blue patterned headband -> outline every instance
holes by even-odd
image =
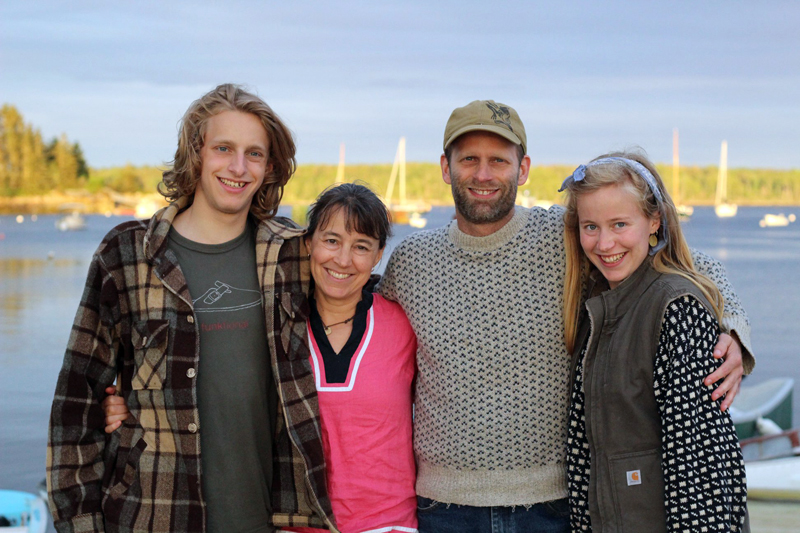
[[[647,168],[637,161],[620,157],[608,157],[593,161],[586,165],[581,165],[568,177],[563,182],[559,192],[569,188],[576,183],[584,180],[587,168],[607,164],[613,164],[623,166],[634,172],[639,176],[647,183],[654,195],[661,213],[661,230],[659,233],[657,244],[650,249],[649,254],[653,255],[666,246],[668,239],[666,212],[664,208],[664,199],[661,191],[658,186],[657,181]]]

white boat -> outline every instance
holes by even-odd
[[[730,414],[740,440],[764,434],[758,428],[759,419],[768,419],[775,423],[780,430],[787,430],[791,428],[793,416],[792,411],[792,399],[794,380],[790,378],[774,378],[752,386],[742,386],[730,409]]]
[[[406,198],[406,153],[405,148],[406,142],[404,137],[401,137],[398,146],[384,200],[392,216],[392,222],[398,224],[409,224],[413,216],[416,224],[423,224],[415,227],[423,227],[424,223],[419,220],[425,220],[422,214],[430,211],[431,207],[427,202],[421,201],[411,201]],[[395,184],[399,177],[399,201],[395,203],[392,200]]]
[[[747,498],[755,500],[769,500],[800,501],[800,457],[789,457],[785,458],[763,461],[745,462],[747,482]]]
[[[789,378],[780,378],[766,381],[754,386],[742,387],[730,409],[730,413],[739,437],[745,463],[748,493],[748,499],[800,501],[800,429],[788,429],[792,423],[792,396],[793,380]]]
[[[680,199],[680,175],[679,152],[679,137],[678,130],[676,127],[673,131],[673,186],[672,197],[680,220],[687,220],[692,216],[694,211],[693,206],[681,204]]]
[[[683,220],[687,220],[693,215],[694,211],[693,206],[681,204],[675,206],[680,219]]]
[[[778,214],[765,214],[763,218],[759,222],[759,227],[783,227],[788,226],[790,222],[795,222],[796,218],[795,214],[791,214],[787,216],[782,213]]]
[[[408,225],[415,228],[421,229],[425,227],[428,221],[418,213],[414,212],[409,217]]]
[[[540,200],[533,196],[531,196],[530,191],[526,190],[519,193],[518,191],[515,202],[516,204],[526,208],[539,207],[546,209],[549,209],[554,203],[544,200]]]
[[[86,229],[87,224],[85,218],[78,210],[62,216],[57,219],[55,223],[56,228],[61,231],[77,231]]]
[[[794,429],[784,431],[769,419],[759,419],[759,431],[765,435],[745,439],[740,441],[744,462],[769,460],[800,455],[800,430]]]
[[[727,196],[727,141],[722,141],[721,148],[720,164],[719,169],[715,200],[715,212],[719,218],[727,218],[736,216],[738,210],[738,206],[732,203],[728,203]]]
[[[21,491],[0,490],[0,533],[44,533],[48,523],[48,513],[46,504],[40,497]]]

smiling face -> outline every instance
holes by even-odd
[[[361,299],[361,291],[368,280],[372,270],[380,261],[383,251],[380,247],[378,239],[355,231],[347,231],[344,211],[340,208],[330,216],[325,227],[318,228],[307,242],[310,253],[311,274],[315,282],[315,298],[320,305],[334,303],[338,305],[356,305]]]
[[[524,184],[527,180],[530,160],[527,154],[519,161],[518,146],[497,135],[486,132],[473,132],[462,135],[454,144],[449,161],[443,154],[441,164],[444,181],[451,185],[459,228],[467,234],[478,236],[490,235],[501,228],[514,216],[514,205],[518,186]]]
[[[201,179],[197,184],[193,206],[205,212],[246,217],[254,195],[262,184],[269,168],[268,157],[269,142],[266,130],[257,116],[239,111],[225,111],[208,118],[203,146],[200,152],[202,162]]]
[[[635,195],[624,184],[607,186],[592,192],[583,194],[577,200],[577,207],[580,241],[585,254],[607,280],[612,289],[616,287],[638,268],[647,257],[649,252],[648,236],[657,231],[660,225],[659,217],[648,218],[638,204]]]

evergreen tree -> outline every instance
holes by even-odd
[[[52,183],[48,174],[45,156],[45,148],[39,131],[34,129],[28,125],[25,129],[22,146],[22,180],[20,189],[23,194],[41,194],[49,191],[52,187]]]
[[[66,134],[62,134],[55,144],[53,152],[54,162],[55,163],[52,167],[55,171],[57,187],[61,190],[77,188],[79,184],[78,179],[78,163],[74,154],[72,146],[69,142]]]
[[[15,107],[6,104],[0,110],[0,153],[0,163],[3,167],[0,171],[0,187],[8,194],[14,194],[19,191],[22,180],[22,149],[24,133],[24,125],[22,117]]]
[[[77,142],[73,144],[72,151],[74,157],[75,157],[77,164],[77,174],[79,178],[88,178],[89,174],[89,169],[85,160],[80,144]]]
[[[142,179],[137,172],[136,168],[129,162],[120,172],[109,181],[108,186],[115,191],[122,193],[129,193],[141,191],[144,187]]]

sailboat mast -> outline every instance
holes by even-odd
[[[392,197],[395,183],[400,165],[401,157],[401,153],[402,151],[403,171],[402,181],[404,182],[404,161],[405,157],[404,150],[404,138],[401,138],[395,157],[390,175],[389,182],[387,186],[387,191],[385,197],[385,201],[387,205],[392,205]],[[401,188],[405,187],[401,182]]]
[[[340,145],[339,160],[335,182],[337,184],[343,183],[345,174],[345,143],[341,143]]]
[[[398,154],[400,165],[400,202],[403,206],[406,202],[406,149],[405,151],[406,143],[405,137],[401,137],[399,143],[398,150]]]
[[[723,139],[721,146],[721,150],[718,180],[716,195],[716,204],[726,203],[727,199],[727,141]]]
[[[674,128],[673,131],[673,196],[675,205],[680,205],[679,162],[679,137],[678,128]]]

